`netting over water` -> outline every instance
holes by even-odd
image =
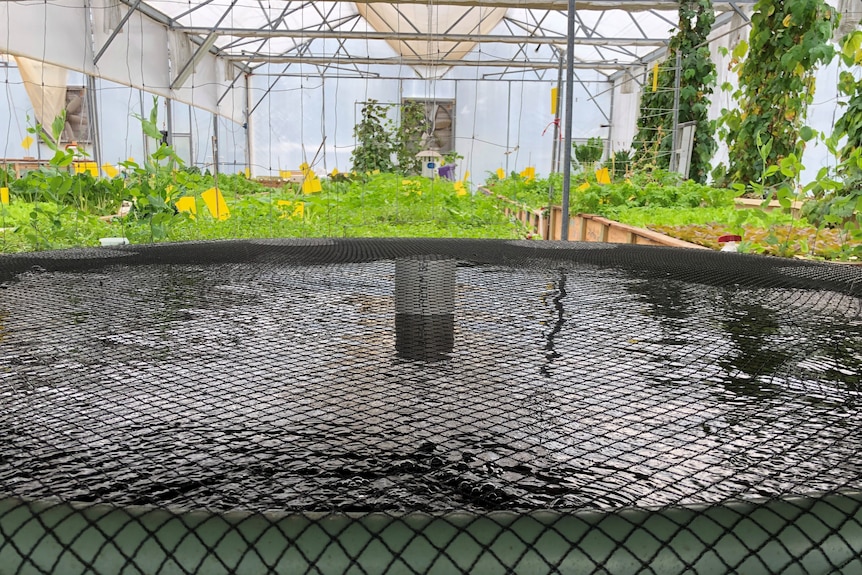
[[[184,519],[191,510],[225,514],[275,527],[284,547],[271,557],[257,550],[265,536],[248,537],[234,558],[221,558],[224,533],[192,560],[158,537],[162,521],[143,530],[165,557],[153,572],[198,572],[215,555],[215,570],[232,571],[252,560],[265,569],[317,570],[329,553],[345,557],[340,571],[375,572],[361,559],[379,546],[392,558],[381,565],[391,572],[510,570],[566,571],[569,560],[584,570],[626,571],[609,560],[623,550],[633,573],[671,552],[673,573],[710,558],[727,571],[825,567],[824,573],[852,565],[862,547],[860,430],[859,369],[862,352],[862,272],[854,267],[665,248],[479,240],[274,240],[113,248],[3,257],[0,261],[0,491],[0,556],[37,571],[62,564],[58,556],[91,567],[112,548],[128,572],[152,572],[138,564],[141,546],[123,552],[126,531],[156,509]],[[100,510],[80,524],[98,540],[90,557],[69,551],[82,536],[57,537],[54,552],[41,547],[62,524],[41,519],[57,508],[71,514]],[[320,552],[300,552],[309,527],[292,534],[278,522],[301,517],[311,525],[345,524],[321,537]],[[647,523],[634,509],[682,517],[668,533],[639,540],[632,533]],[[783,539],[791,531],[815,549],[837,536],[838,556],[813,550],[796,557]],[[717,510],[735,509],[717,535],[699,535],[696,523]],[[787,500],[805,502],[769,512],[770,526],[758,521],[749,541],[742,518]],[[366,523],[377,516],[395,520],[405,535],[394,543]],[[141,506],[113,531],[97,522],[117,506]],[[506,541],[513,534],[524,550],[510,561],[493,546]],[[684,531],[706,550],[679,552],[672,541]],[[365,526],[355,549],[342,541],[352,521]],[[455,534],[437,539],[428,534],[430,520],[441,521]],[[418,539],[436,559],[410,559]],[[477,552],[450,548],[463,533]],[[809,509],[826,501],[834,524]],[[761,554],[774,543],[781,558],[770,564]],[[530,536],[509,524],[531,517]],[[726,534],[741,553],[720,552]],[[32,528],[41,534],[30,546],[22,542]],[[602,522],[622,517],[623,527],[602,527]],[[481,519],[494,525],[484,538]]]

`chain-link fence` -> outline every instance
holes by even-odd
[[[859,365],[862,352],[861,271],[854,267],[723,253],[619,245],[487,240],[253,240],[77,250],[0,258],[0,573],[595,573],[818,573],[862,571],[862,459],[860,453]]]

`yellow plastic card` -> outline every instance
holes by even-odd
[[[302,185],[302,192],[305,194],[310,194],[320,192],[322,191],[322,187],[320,181],[314,172],[307,163],[300,164],[300,170],[302,171],[304,178]]]
[[[470,176],[470,172],[469,171],[465,171],[462,180],[463,182],[467,182]]]
[[[304,203],[298,201],[278,200],[277,204],[282,210],[282,214],[279,219],[299,217],[297,218],[302,218],[304,214]]]
[[[311,177],[307,176],[306,177],[302,184],[302,190],[304,194],[310,194],[320,192],[322,191],[322,186],[320,181],[313,172],[309,172],[311,173]]]
[[[596,180],[597,178],[597,183],[602,184],[607,184],[611,183],[611,181],[608,168],[601,168],[595,172]]]
[[[496,170],[496,174],[499,180],[501,180],[505,178],[505,173],[503,169],[504,168],[499,168]]]
[[[245,178],[249,179],[251,176],[251,172],[249,168],[245,168],[243,172]]]
[[[25,150],[29,150],[29,149],[32,145],[34,141],[32,137],[28,135],[22,140],[21,145]]]
[[[463,196],[467,194],[467,190],[466,190],[463,182],[461,181],[455,181],[454,183],[454,187],[457,196]]]
[[[582,183],[577,189],[577,190],[582,192],[587,190],[590,186],[590,183],[586,182]]]
[[[175,205],[178,211],[190,213],[192,218],[194,218],[194,216],[197,212],[196,207],[197,209],[195,197],[189,196],[185,196],[178,199],[175,203]]]
[[[557,105],[558,95],[558,91],[557,87],[551,87],[551,115],[556,115],[557,108],[558,104]]]
[[[0,187],[0,203],[7,205],[9,204],[9,191],[8,187]]]
[[[75,173],[88,173],[94,177],[98,177],[99,175],[98,165],[94,162],[75,162],[74,167]]]
[[[113,178],[119,175],[119,171],[116,167],[109,163],[102,164],[102,169],[109,178]]]
[[[658,88],[658,81],[659,65],[657,60],[653,65],[652,92],[657,92]]]
[[[230,216],[230,212],[222,194],[217,188],[210,188],[201,194],[201,197],[204,201],[206,206],[213,217],[221,221],[227,220]]]
[[[535,167],[531,166],[527,166],[520,174],[527,182],[532,181],[535,177]]]

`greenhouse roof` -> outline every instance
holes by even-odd
[[[0,52],[119,83],[211,111],[240,123],[248,117],[248,76],[279,76],[418,79],[422,78],[556,80],[567,47],[568,5],[563,0],[451,0],[446,4],[413,0],[398,3],[253,0],[18,0],[0,3]],[[588,81],[604,81],[663,57],[678,20],[678,3],[668,0],[578,0],[573,13],[574,40],[572,64],[575,75],[590,74]],[[736,20],[745,23],[745,8],[755,0],[715,1],[716,26]]]
[[[367,65],[393,65],[402,68],[398,75],[441,76],[454,65],[539,70],[557,67],[566,43],[567,5],[566,0],[454,0],[444,3],[410,0],[396,4],[383,2],[320,2],[308,1],[264,2],[260,0],[207,0],[197,3],[169,0],[122,0],[126,10],[139,10],[167,26],[188,35],[195,51],[207,50],[250,71],[273,64],[313,66],[317,74],[353,72],[359,76],[369,74]],[[593,0],[576,2],[574,59],[576,68],[597,70],[607,75],[633,65],[643,64],[661,54],[677,24],[677,2],[669,0]],[[753,0],[715,3],[717,11],[728,16]],[[190,54],[186,65],[195,57]]]

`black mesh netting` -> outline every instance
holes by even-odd
[[[856,267],[670,248],[482,240],[263,240],[94,249],[4,256],[0,268],[0,573],[303,573],[489,573],[604,572],[801,573],[862,572],[862,439],[859,388],[862,353],[862,271]]]

